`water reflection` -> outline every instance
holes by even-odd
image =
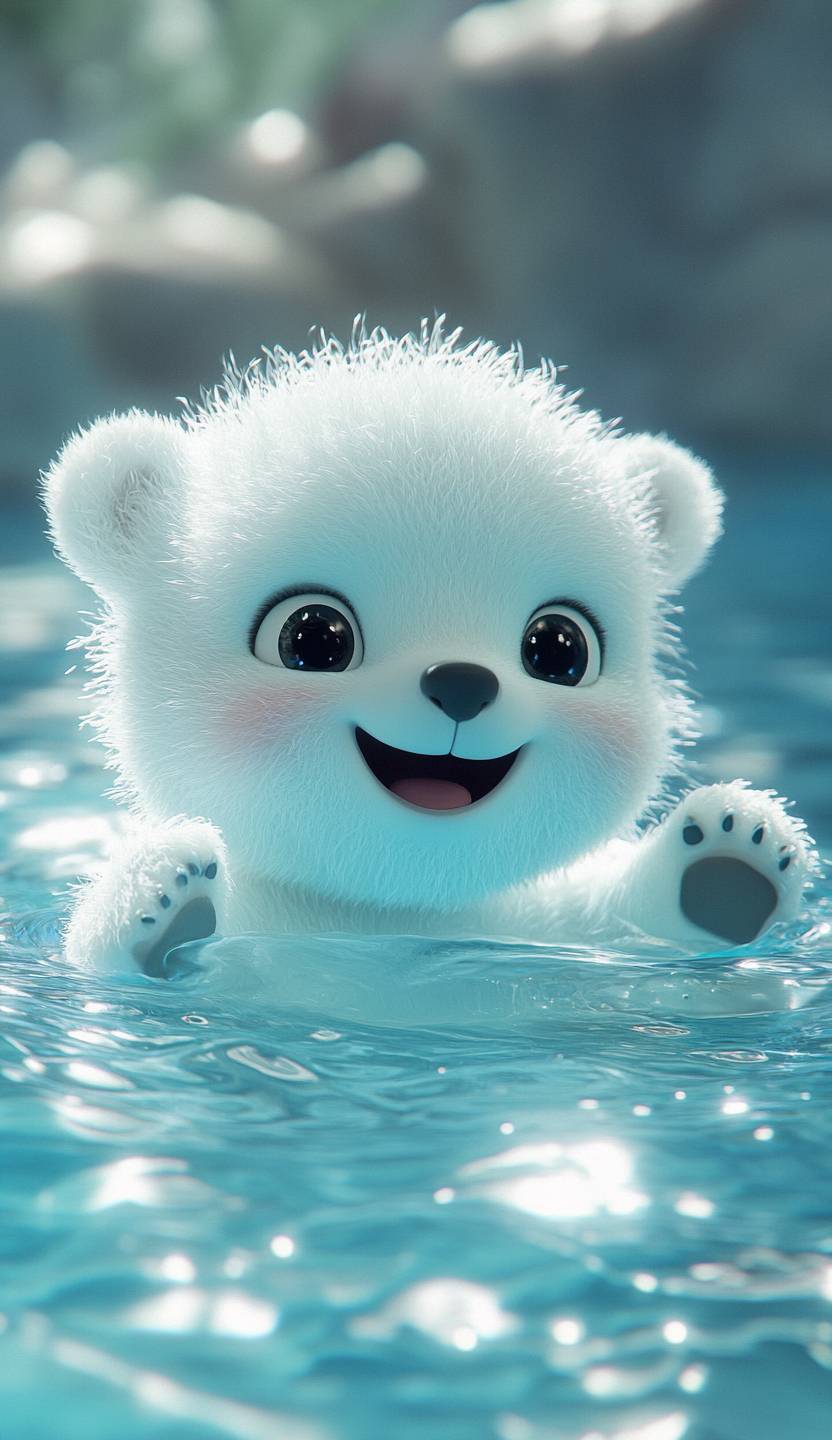
[[[173,1380],[163,1372],[144,1369],[102,1349],[74,1339],[58,1337],[45,1345],[46,1356],[61,1366],[113,1387],[136,1402],[141,1412],[151,1411],[188,1425],[200,1427],[204,1433],[218,1433],[232,1440],[292,1440],[329,1440],[334,1434],[329,1428],[268,1409],[248,1405]]]
[[[604,1211],[610,1215],[629,1215],[650,1203],[648,1195],[633,1186],[633,1162],[631,1154],[623,1145],[607,1140],[562,1144],[556,1142],[520,1146],[469,1164],[459,1173],[472,1181],[471,1190],[529,1214],[548,1219],[573,1219],[592,1216]],[[505,1179],[501,1178],[505,1170],[520,1172]]]
[[[122,1323],[130,1328],[172,1333],[183,1332],[202,1332],[234,1339],[259,1339],[271,1334],[278,1322],[278,1312],[274,1306],[240,1291],[220,1291],[212,1294],[194,1287],[184,1286],[169,1290],[129,1309],[122,1318]]]
[[[389,1338],[402,1326],[411,1326],[438,1343],[464,1351],[473,1350],[481,1341],[496,1339],[511,1334],[519,1325],[518,1318],[503,1309],[494,1293],[487,1287],[457,1278],[441,1277],[413,1286],[398,1295],[378,1312],[360,1317],[352,1322],[351,1328],[353,1335],[378,1339]]]
[[[129,1205],[163,1210],[185,1208],[221,1201],[220,1195],[203,1181],[188,1174],[188,1167],[185,1160],[130,1156],[104,1166],[81,1172],[62,1184],[42,1192],[38,1199],[39,1207],[46,1211],[60,1210],[90,1214],[123,1205]]]

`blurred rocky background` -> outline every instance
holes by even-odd
[[[131,403],[168,409],[217,380],[225,353],[247,361],[264,345],[305,346],[319,325],[346,339],[356,313],[398,332],[439,311],[469,334],[522,343],[529,362],[549,354],[588,401],[631,426],[666,429],[702,449],[823,457],[832,445],[832,11],[829,0],[509,0],[477,5],[445,0],[0,0],[0,483],[7,498],[34,505],[35,478],[70,428],[102,411]]]

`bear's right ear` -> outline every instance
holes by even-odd
[[[616,442],[624,457],[626,473],[644,488],[653,525],[664,589],[671,592],[679,590],[700,567],[721,531],[722,495],[705,463],[664,436],[639,434],[620,437]]]
[[[148,566],[169,556],[168,543],[183,506],[185,432],[175,421],[137,411],[96,422],[87,430],[70,439],[44,478],[44,499],[52,537],[60,555],[80,577],[106,597],[123,593],[135,575],[146,575]]]

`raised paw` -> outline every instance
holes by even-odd
[[[66,956],[76,963],[102,970],[140,969],[151,975],[163,974],[166,955],[176,946],[212,935],[224,919],[227,868],[222,838],[216,828],[203,821],[180,820],[154,826],[137,825],[121,840],[100,876],[80,892],[65,933]]]
[[[683,916],[690,924],[733,944],[748,944],[775,920],[792,918],[797,912],[811,861],[811,850],[802,824],[787,814],[782,801],[769,792],[751,790],[739,782],[700,788],[684,799],[668,824],[678,848],[679,880],[678,902]]]
[[[186,942],[206,938],[215,932],[217,920],[214,899],[215,881],[219,872],[219,861],[211,855],[205,864],[191,857],[170,873],[167,883],[135,917],[131,935],[126,938],[126,945],[136,962],[145,973],[155,975],[163,974],[165,958],[172,949]]]

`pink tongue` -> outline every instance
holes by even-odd
[[[424,808],[439,810],[458,808],[472,804],[472,798],[468,789],[461,784],[440,779],[416,778],[404,778],[394,781],[390,786],[391,791],[404,800]]]

